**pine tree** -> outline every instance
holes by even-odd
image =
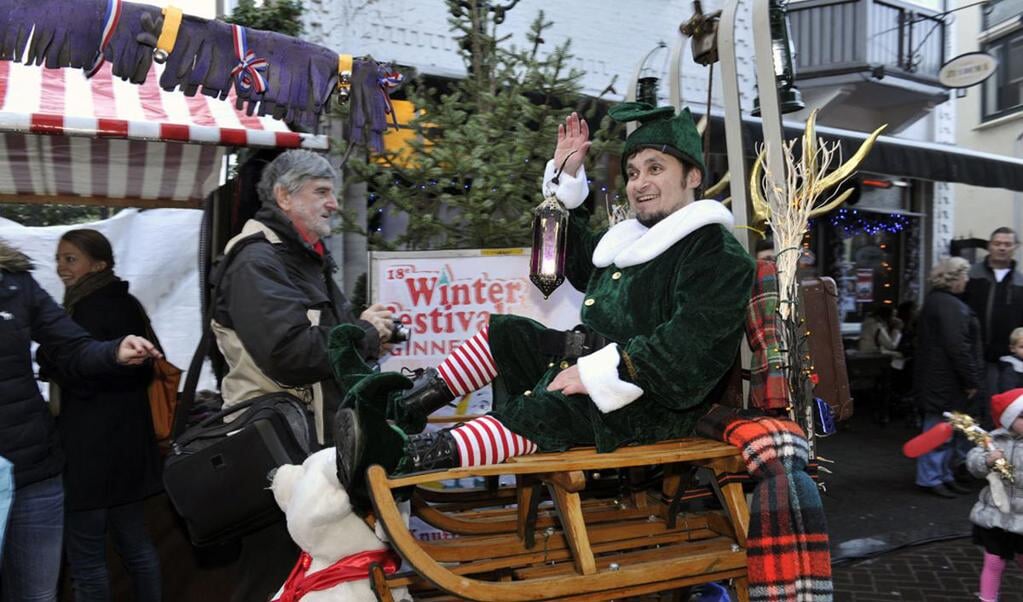
[[[240,0],[230,15],[223,18],[226,22],[266,31],[271,31],[295,37],[299,36],[302,32],[302,24],[300,19],[303,11],[301,0],[267,0],[258,7],[253,0]]]
[[[555,148],[557,127],[572,110],[578,110],[592,123],[598,107],[598,100],[582,98],[579,83],[582,73],[571,67],[569,42],[545,52],[543,33],[552,25],[540,11],[527,34],[528,47],[520,48],[497,36],[503,13],[478,0],[447,0],[452,30],[459,34],[460,50],[468,75],[442,91],[419,80],[411,83],[407,95],[419,115],[410,123],[415,136],[400,156],[386,155],[365,163],[349,162],[353,172],[370,183],[372,209],[408,214],[408,228],[389,244],[370,231],[371,244],[379,248],[491,248],[528,246],[532,210],[540,201],[539,189],[545,165]],[[606,126],[596,131],[590,157],[596,157],[618,143]]]

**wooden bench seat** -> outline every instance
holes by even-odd
[[[601,600],[654,593],[711,581],[733,579],[740,600],[747,600],[745,546],[749,515],[741,485],[733,481],[718,488],[722,509],[686,513],[677,520],[669,516],[667,502],[683,484],[687,466],[702,467],[717,476],[745,470],[738,450],[730,445],[700,438],[626,447],[603,455],[590,448],[512,458],[503,464],[460,468],[389,478],[380,466],[370,467],[367,475],[376,514],[397,549],[418,575],[373,575],[379,598],[389,600],[391,587],[410,586],[417,596],[442,599],[449,594],[464,599],[505,601],[550,599]],[[413,513],[433,526],[460,535],[452,539],[424,542],[414,538],[401,518],[393,492],[397,489],[442,480],[513,475],[517,486],[475,491],[469,505],[456,495],[414,495]],[[646,490],[627,500],[587,497],[587,476],[602,470],[648,467],[663,466],[661,487],[650,495]],[[538,503],[541,487],[546,488],[552,502]],[[492,493],[490,507],[486,507],[487,493]]]

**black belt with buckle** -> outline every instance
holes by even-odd
[[[610,341],[605,337],[581,326],[575,330],[569,331],[561,331],[549,329],[541,333],[539,343],[541,353],[546,356],[570,360],[575,360],[582,356],[588,355],[597,351],[607,345]]]

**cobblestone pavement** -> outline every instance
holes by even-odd
[[[886,553],[873,558],[842,563],[832,567],[835,587],[834,602],[889,602],[894,600],[911,602],[958,602],[976,600],[983,553],[966,538],[914,546]],[[1003,578],[1000,602],[1023,602],[1023,571],[1012,562],[1007,565]]]

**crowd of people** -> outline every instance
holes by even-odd
[[[286,151],[264,169],[258,188],[261,208],[227,247],[239,246],[212,300],[212,329],[227,365],[221,388],[225,408],[260,395],[286,392],[310,404],[320,444],[338,446],[338,475],[345,487],[357,493],[364,465],[378,462],[398,472],[498,462],[512,455],[594,444],[601,450],[696,433],[735,357],[757,272],[754,263],[729,232],[730,216],[718,203],[694,198],[703,174],[699,140],[689,116],[626,105],[611,116],[645,123],[627,140],[622,165],[635,218],[594,235],[586,226],[584,157],[589,147],[587,124],[573,114],[563,123],[543,187],[573,209],[568,278],[587,295],[582,312],[584,330],[564,333],[516,316],[497,316],[434,370],[421,371],[412,382],[397,374],[370,374],[346,393],[336,376],[357,371],[387,352],[395,323],[382,304],[358,311],[334,283],[335,264],[323,242],[338,206],[334,191],[337,171],[321,156],[304,151]],[[116,273],[111,243],[94,229],[67,230],[55,251],[57,272],[66,289],[61,307],[32,279],[30,258],[0,242],[0,335],[15,343],[0,350],[0,376],[9,392],[0,404],[0,456],[13,463],[14,494],[0,549],[0,601],[55,600],[62,557],[77,601],[110,600],[106,542],[110,536],[132,582],[135,600],[161,599],[160,561],[146,529],[142,501],[160,490],[160,459],[147,400],[150,363],[161,351],[140,335],[152,331],[145,310]],[[985,473],[998,458],[1013,456],[1023,421],[1023,278],[1012,259],[1019,242],[1014,231],[1001,227],[992,234],[986,258],[972,267],[962,258],[944,258],[930,271],[929,290],[918,317],[913,304],[879,307],[865,320],[859,344],[861,352],[887,355],[909,382],[925,430],[944,420],[944,411],[967,412],[995,432],[996,451],[979,450],[960,438],[919,458],[915,483],[931,494],[951,498],[969,491],[962,479]],[[281,522],[243,536],[235,601],[262,599],[284,581],[299,554]],[[983,599],[994,599],[1004,560],[1023,548],[1015,515],[1000,516],[984,493],[974,513],[977,541],[986,547]],[[489,415],[449,430],[421,433],[428,414],[500,375],[503,392]],[[39,378],[49,381],[49,403],[43,402],[32,371],[30,342],[38,341]],[[663,294],[649,295],[655,282],[665,286]],[[671,299],[662,308],[648,300]]]
[[[975,494],[974,479],[988,477],[997,462],[1007,460],[1014,469],[1017,483],[1023,476],[1023,371],[1023,280],[1013,257],[1020,243],[1017,234],[1007,226],[995,229],[987,244],[988,255],[973,265],[961,257],[943,258],[932,267],[928,280],[928,291],[918,316],[912,302],[875,307],[862,323],[857,352],[890,357],[893,389],[913,400],[923,433],[946,421],[946,412],[966,413],[991,434],[991,446],[978,446],[960,432],[917,458],[915,484],[923,491],[946,499]],[[969,517],[974,525],[973,541],[985,550],[978,597],[985,602],[998,600],[1001,577],[1008,559],[1023,565],[1023,495],[1014,487],[1003,488],[989,479]]]
[[[696,198],[704,173],[700,138],[689,112],[629,103],[612,110],[616,120],[642,122],[628,138],[622,160],[633,217],[607,230],[590,231],[584,200],[589,194],[582,162],[590,146],[587,123],[573,113],[559,129],[558,144],[543,187],[572,207],[569,279],[588,295],[582,310],[583,331],[561,332],[517,316],[497,316],[436,369],[420,373],[414,383],[397,374],[369,374],[346,392],[337,379],[387,353],[395,322],[382,304],[358,311],[333,281],[337,267],[324,244],[337,203],[335,170],[323,156],[306,151],[285,151],[263,169],[257,191],[262,207],[227,246],[235,249],[211,300],[212,330],[227,367],[220,388],[225,408],[262,395],[285,392],[310,404],[320,445],[339,444],[338,473],[345,487],[357,493],[361,468],[373,460],[399,471],[498,462],[510,455],[594,444],[600,451],[698,433],[723,439],[728,425],[750,418],[730,411],[709,412],[736,358],[754,276],[754,263],[731,233],[731,213],[718,202]],[[77,601],[110,599],[105,542],[110,535],[132,581],[135,600],[160,600],[160,562],[145,527],[142,500],[159,490],[159,459],[147,398],[151,359],[161,353],[143,334],[150,327],[144,309],[115,274],[112,246],[97,230],[67,231],[56,249],[57,271],[66,288],[62,308],[31,277],[31,261],[10,247],[0,245],[0,335],[11,333],[16,344],[0,350],[0,376],[17,395],[0,403],[0,456],[13,462],[15,489],[0,562],[0,601],[55,600],[62,556]],[[282,522],[244,535],[233,601],[264,599],[286,580],[299,555]],[[428,413],[500,375],[507,394],[486,417],[440,433],[420,433]],[[806,485],[807,446],[795,424],[766,419],[749,425],[768,440],[803,441],[771,452],[779,473]],[[814,486],[800,487],[797,525],[824,532],[823,513]],[[796,587],[830,592],[829,562],[805,561]],[[39,377],[50,381],[50,403],[43,401],[32,370],[31,341],[38,342]],[[378,409],[358,401],[375,389],[386,399]]]

